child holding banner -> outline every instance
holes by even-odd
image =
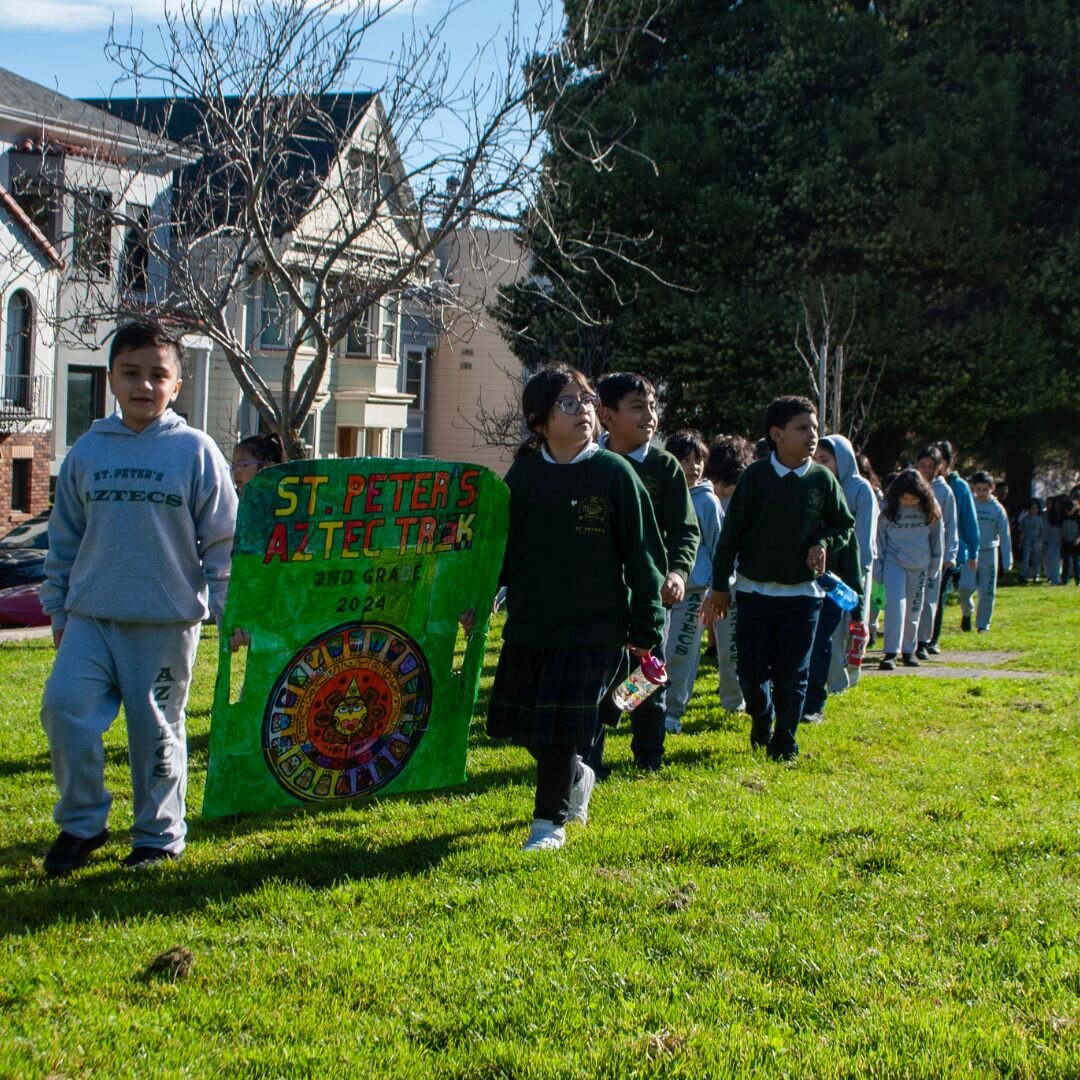
[[[507,617],[488,715],[488,734],[526,747],[538,764],[533,823],[524,847],[529,852],[563,847],[566,822],[585,823],[595,775],[577,753],[591,746],[598,724],[598,707],[612,681],[624,648],[637,655],[660,646],[665,622],[660,596],[667,559],[647,492],[628,463],[595,443],[597,399],[584,375],[567,365],[542,367],[525,385],[521,406],[530,435],[505,478],[510,490],[509,532],[503,567]]]

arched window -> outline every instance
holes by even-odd
[[[29,409],[31,400],[31,379],[33,324],[33,311],[31,298],[25,290],[16,290],[11,296],[7,306],[4,384],[0,397],[14,403],[17,407]]]

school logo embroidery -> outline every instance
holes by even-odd
[[[807,495],[807,501],[806,505],[808,513],[820,515],[822,511],[824,503],[824,494],[817,490],[811,490]]]
[[[291,660],[274,685],[264,717],[262,744],[266,762],[275,779],[294,797],[311,801],[369,796],[398,775],[424,735],[431,706],[431,674],[426,660],[417,643],[394,627],[375,623],[346,623],[312,640]]]
[[[575,505],[576,519],[576,532],[581,533],[605,533],[608,511],[607,504],[598,496],[590,496],[583,501]]]

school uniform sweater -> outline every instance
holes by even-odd
[[[551,464],[538,451],[515,460],[505,478],[510,489],[509,532],[501,581],[507,586],[504,640],[515,645],[534,647],[613,646],[621,648],[628,644],[657,649],[663,638],[664,615],[660,597],[666,559],[660,534],[647,492],[628,463],[619,455],[602,450],[573,464]]]
[[[646,444],[631,453],[623,456],[633,469],[648,492],[664,544],[666,555],[666,573],[677,572],[685,582],[689,581],[700,539],[700,532],[685,475],[677,459],[665,450]],[[600,443],[606,446],[606,436]]]
[[[227,464],[213,440],[168,410],[140,433],[124,426],[119,415],[97,420],[75,443],[61,467],[49,529],[49,550],[39,599],[55,630],[64,629],[68,612],[108,621],[195,625],[211,614],[217,619],[224,609],[238,500]]]
[[[815,574],[805,564],[810,547],[820,544],[829,549],[849,542],[855,522],[836,479],[829,470],[813,462],[802,478],[791,472],[780,478],[769,459],[752,463],[741,475],[727,509],[714,559],[713,586],[716,591],[727,591],[737,557],[740,575],[757,582],[793,585],[814,581]]]

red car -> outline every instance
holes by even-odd
[[[0,627],[48,626],[50,622],[49,616],[43,614],[39,596],[41,581],[0,590]]]

